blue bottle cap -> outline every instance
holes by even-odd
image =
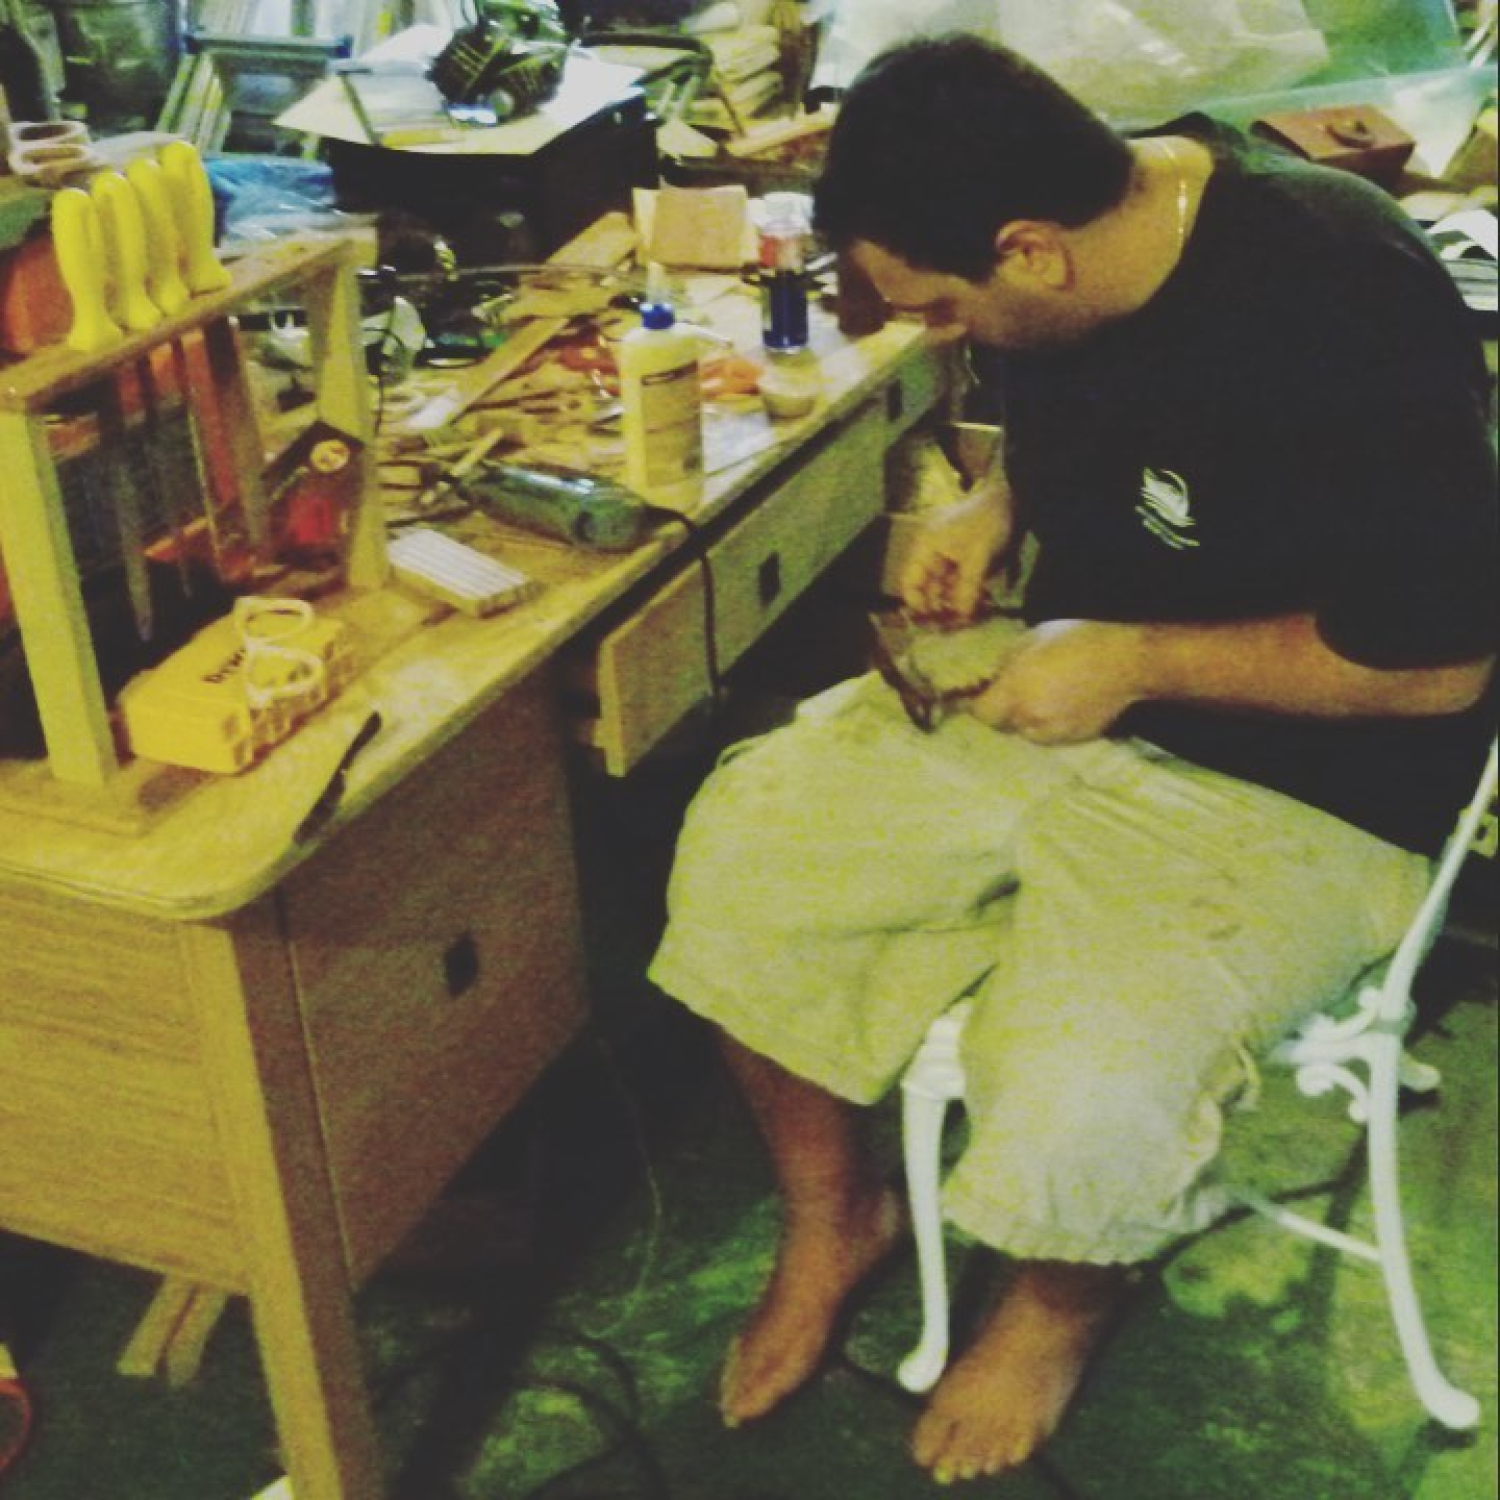
[[[675,323],[675,311],[669,303],[648,301],[641,305],[641,323],[644,328],[654,330],[671,328]]]

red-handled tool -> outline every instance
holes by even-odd
[[[0,1341],[0,1403],[8,1413],[8,1420],[0,1423],[0,1479],[25,1446],[31,1430],[33,1419],[32,1402],[20,1378],[7,1346]]]

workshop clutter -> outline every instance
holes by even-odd
[[[478,0],[473,23],[457,31],[434,59],[427,74],[448,103],[485,109],[492,124],[531,111],[553,95],[562,79],[569,41],[561,13],[551,0]]]
[[[0,5],[0,86],[8,93],[12,115],[25,121],[86,120],[97,136],[150,128],[168,88],[181,48],[183,25],[191,8],[177,0],[5,0]]]
[[[413,516],[426,516],[452,502],[454,485],[502,443],[518,463],[616,477],[657,501],[670,489],[673,509],[693,508],[700,449],[710,474],[777,438],[765,422],[809,417],[822,397],[818,350],[810,346],[810,306],[832,261],[814,255],[803,196],[782,194],[752,201],[740,186],[690,189],[666,185],[634,192],[635,221],[607,215],[609,256],[592,268],[593,236],[561,250],[555,262],[509,267],[509,289],[472,304],[473,316],[501,336],[479,365],[496,373],[459,413],[444,397],[442,360],[383,396],[379,462],[388,496],[411,492]],[[462,283],[486,279],[481,267],[447,273],[390,273],[390,288],[411,297],[424,319],[434,295],[449,302]],[[516,523],[595,548],[635,544],[611,524],[606,542],[589,525],[580,537],[569,504],[547,508],[544,521],[533,518],[530,495]],[[671,346],[665,366],[629,376],[621,368],[641,352]],[[762,306],[768,276],[779,284],[773,343],[768,346]],[[671,304],[672,327],[641,328],[647,305]],[[762,240],[796,252],[762,266]]]

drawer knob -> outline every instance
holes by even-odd
[[[783,584],[779,554],[774,551],[765,557],[760,564],[757,573],[757,587],[759,600],[763,607],[771,604],[781,593]]]
[[[478,977],[480,966],[478,946],[472,934],[462,933],[450,943],[443,956],[443,968],[445,984],[450,997],[457,998],[470,988]]]

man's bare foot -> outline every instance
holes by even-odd
[[[941,1379],[912,1435],[912,1456],[940,1482],[994,1475],[1026,1462],[1057,1428],[1082,1379],[1087,1362],[1124,1295],[1128,1275],[1124,1267],[1038,1262],[1024,1265],[975,1342]]]
[[[733,1426],[763,1416],[816,1373],[847,1297],[903,1236],[907,1225],[900,1196],[883,1188],[842,1212],[790,1214],[782,1232],[776,1265],[754,1313],[731,1347],[720,1379],[719,1406],[725,1425]]]

